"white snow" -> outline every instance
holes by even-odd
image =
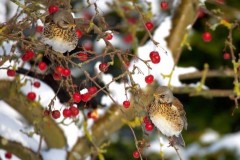
[[[9,18],[13,17],[16,12],[17,8],[17,5],[7,0],[1,0],[0,3],[0,9],[1,7],[0,14],[0,23],[2,23],[6,22]],[[9,11],[9,15],[7,15],[7,10],[5,6],[6,6],[6,4],[10,5],[8,7],[10,8],[8,8],[10,12]]]
[[[22,116],[20,119],[20,116],[10,109],[10,113],[12,113],[13,116],[11,116],[11,114],[5,112],[0,112],[0,122],[4,122],[5,123],[0,123],[0,135],[5,138],[10,140],[15,141],[20,143],[24,146],[30,148],[35,151],[37,151],[39,142],[39,136],[37,135],[32,136],[34,137],[29,137],[21,132],[19,131],[22,130],[27,132],[29,131],[33,131],[32,128],[25,128],[28,127],[24,121],[20,121],[21,118],[22,120]],[[2,111],[4,107],[6,110],[10,107],[9,106],[1,101],[1,109]]]
[[[63,149],[49,149],[51,150],[43,151],[42,150],[42,154],[40,155],[42,155],[44,160],[66,160],[67,152]]]
[[[200,137],[200,141],[203,143],[212,143],[218,140],[220,136],[217,132],[211,129],[207,129],[204,134]]]

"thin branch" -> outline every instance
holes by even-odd
[[[206,74],[207,78],[213,78],[218,77],[216,78],[223,77],[234,77],[234,73],[233,70],[229,69],[224,69],[226,70],[219,69],[221,70],[209,70]],[[198,79],[202,77],[203,73],[203,71],[196,71],[194,72],[188,73],[179,75],[179,79],[182,80]]]
[[[136,147],[138,152],[139,152],[140,158],[142,160],[143,160],[140,150],[138,146],[138,142],[137,138],[133,129],[130,125],[128,125],[132,133],[134,138],[135,144]]]

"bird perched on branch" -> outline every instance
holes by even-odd
[[[42,38],[42,42],[52,47],[53,50],[58,52],[63,53],[68,51],[69,52],[76,48],[78,41],[75,28],[76,28],[76,25],[74,19],[72,15],[69,11],[61,9],[58,10],[58,11],[54,13],[47,16],[45,21],[45,25]]]
[[[169,88],[165,86],[162,86],[158,88],[154,94],[154,99],[148,109],[149,116],[152,122],[161,132],[163,134],[167,136],[169,140],[171,146],[179,145],[184,147],[185,143],[182,137],[181,132],[183,128],[187,129],[187,123],[186,114],[183,107],[182,103],[175,97],[174,97],[172,92]]]

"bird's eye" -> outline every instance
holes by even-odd
[[[166,96],[164,95],[160,95],[161,98],[164,98]]]

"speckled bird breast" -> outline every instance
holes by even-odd
[[[42,39],[42,41],[43,43],[51,46],[53,50],[62,53],[69,51],[69,52],[76,48],[78,41],[78,39],[76,33],[74,29],[68,29],[70,30],[60,28],[60,27],[53,23],[48,23],[50,24],[46,24],[46,25],[44,28]]]
[[[173,105],[164,104],[160,104],[160,105],[153,102],[150,107],[149,110],[149,115],[152,122],[161,132],[163,134],[167,136],[174,136],[172,135],[178,136],[181,132],[183,128],[184,123],[177,109],[178,108]]]

